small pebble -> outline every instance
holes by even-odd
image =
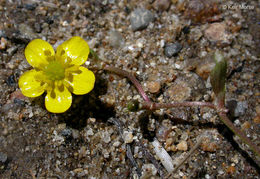
[[[156,167],[152,164],[144,164],[142,167],[142,172],[143,170],[142,175],[141,179],[142,178],[150,178],[151,176],[155,176],[157,172],[157,171]]]
[[[171,101],[183,101],[189,98],[191,94],[191,90],[192,90],[185,81],[176,81],[178,82],[174,82],[174,84],[170,86],[168,90],[166,91],[168,95],[169,96]]]
[[[115,147],[119,147],[121,143],[118,141],[117,141],[113,143],[114,148]]]
[[[199,40],[202,36],[203,35],[200,29],[198,28],[193,28],[190,30],[190,34],[189,38],[195,42]]]
[[[131,26],[133,31],[142,30],[146,28],[149,24],[151,22],[154,20],[154,15],[149,10],[141,8],[138,8],[136,9],[131,13],[130,18]]]
[[[61,135],[67,138],[70,138],[72,135],[72,130],[70,128],[66,128],[61,131]]]
[[[182,141],[177,145],[177,149],[183,151],[187,151],[188,147],[187,142],[186,141]]]
[[[0,50],[4,50],[7,46],[7,40],[3,37],[1,37],[0,44]]]
[[[62,124],[58,124],[57,129],[60,131],[64,130],[66,127],[66,123],[60,123]]]
[[[248,108],[248,103],[245,101],[241,101],[237,102],[237,103],[236,107],[234,111],[234,116],[237,117],[244,115],[246,111]]]
[[[215,142],[211,142],[209,138],[207,138],[204,140],[203,141],[201,145],[201,149],[206,152],[215,152],[218,148],[217,143]]]
[[[170,149],[170,148],[173,143],[174,142],[172,137],[168,138],[167,137],[165,144],[165,146],[166,150]]]
[[[21,37],[18,38],[30,39],[30,40],[34,39],[38,37],[37,34],[35,34],[33,29],[28,25],[24,23],[23,23],[19,25],[19,29],[20,33],[19,33]]]
[[[13,54],[17,52],[18,48],[18,46],[13,46],[7,49],[7,51],[8,55],[12,56]]]
[[[104,131],[104,133],[103,131],[101,135],[103,136],[101,136],[103,140],[105,143],[109,143],[111,140],[110,133],[108,131]]]
[[[36,9],[35,8],[37,7],[37,4],[25,4],[25,8],[28,10],[32,11]]]
[[[78,130],[74,129],[72,129],[72,135],[73,139],[75,139],[79,138],[80,134]]]
[[[93,130],[91,129],[93,128],[91,128],[87,130],[86,135],[89,136],[93,136],[94,134]]]
[[[170,150],[174,152],[177,151],[177,147],[174,145],[173,144],[170,148]]]
[[[182,47],[183,46],[179,43],[175,43],[171,44],[167,44],[164,50],[164,54],[168,57],[171,58],[169,57],[175,56],[181,51]]]
[[[0,153],[0,161],[1,163],[5,163],[6,162],[8,158],[6,154],[1,152]]]
[[[160,82],[154,81],[151,81],[147,82],[147,87],[149,92],[152,93],[157,93],[160,89],[161,87]]]
[[[227,173],[231,175],[235,173],[236,170],[234,166],[229,166],[226,170]]]
[[[253,119],[254,123],[259,124],[260,124],[260,116],[259,115],[257,116]]]
[[[223,23],[212,23],[214,24],[210,24],[208,28],[206,29],[204,33],[206,38],[210,41],[213,42],[217,42],[229,44],[231,43],[230,38],[230,34],[227,33],[226,29],[226,25]]]
[[[242,127],[241,125],[242,130],[246,130],[250,128],[251,126],[250,122],[246,121],[242,124]]]
[[[124,142],[127,143],[132,143],[133,141],[133,136],[132,132],[124,131],[123,136]]]
[[[16,84],[16,76],[14,75],[10,75],[6,80],[7,85],[10,86],[15,86]]]
[[[169,9],[171,2],[170,0],[155,0],[155,2],[153,4],[154,9],[158,10],[159,11],[164,11]]]
[[[124,42],[123,36],[122,36],[120,32],[114,30],[110,30],[108,34],[109,34],[109,44],[113,47],[117,48],[121,46],[123,46]]]

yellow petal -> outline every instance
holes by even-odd
[[[93,72],[84,67],[79,67],[79,71],[81,71],[81,73],[71,73],[71,75],[67,76],[64,80],[67,85],[69,85],[69,88],[72,88],[72,92],[77,95],[80,95],[85,94],[89,92],[93,89],[95,81],[95,76]]]
[[[49,112],[56,113],[62,113],[69,109],[72,103],[72,96],[71,94],[65,86],[62,90],[58,89],[58,87],[56,87],[52,90],[47,91],[47,94],[45,98],[45,104],[46,108]]]
[[[54,50],[51,45],[47,42],[43,40],[39,39],[34,39],[29,43],[25,49],[25,56],[29,64],[34,67],[41,68],[47,65],[49,60],[54,57],[55,53]]]
[[[61,44],[62,45],[58,46],[56,54],[56,58],[59,59],[61,58],[66,64],[68,60],[70,63],[71,64],[78,65],[82,65],[87,60],[89,53],[89,47],[86,41],[80,37],[79,36],[75,36]]]
[[[37,77],[39,74],[40,73],[35,70],[31,70],[26,72],[19,78],[19,83],[18,81],[19,87],[24,96],[31,97],[36,97],[41,95],[44,91],[44,87],[42,86],[41,85],[41,81],[37,80],[38,79]]]

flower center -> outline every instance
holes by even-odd
[[[53,81],[60,80],[64,79],[65,75],[65,70],[61,63],[58,61],[54,61],[56,60],[52,61],[45,67],[45,68],[44,72],[48,79]]]

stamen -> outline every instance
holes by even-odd
[[[51,56],[51,51],[49,50],[45,50],[44,53],[45,56]]]
[[[54,99],[56,98],[56,93],[54,91],[54,89],[53,89],[50,94],[50,97]]]

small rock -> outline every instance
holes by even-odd
[[[183,101],[188,99],[191,95],[191,90],[192,90],[186,82],[182,81],[177,81],[173,83],[175,84],[171,86],[167,91],[168,96],[169,96],[171,101]]]
[[[115,147],[119,147],[121,143],[118,141],[117,141],[113,143],[114,148]]]
[[[153,4],[154,9],[158,10],[159,11],[164,11],[169,9],[171,2],[170,0],[156,0]]]
[[[12,92],[10,96],[10,100],[14,101],[17,100],[23,101],[27,99],[27,97],[26,97],[22,94],[20,90],[17,90],[13,92],[13,94]]]
[[[4,164],[7,160],[8,158],[6,154],[1,152],[0,153],[0,163]]]
[[[177,147],[174,145],[173,144],[170,148],[170,150],[174,152],[177,151]]]
[[[217,15],[219,12],[218,4],[215,1],[211,0],[206,0],[208,1],[202,0],[190,0],[188,4],[187,2],[187,6],[184,13],[185,16],[193,21],[193,22],[198,23],[203,23],[208,21],[208,20],[213,18],[213,16]]]
[[[154,15],[149,10],[141,8],[138,8],[136,9],[131,13],[130,18],[131,26],[133,31],[142,30],[146,28],[149,24],[151,22],[154,20]]]
[[[124,131],[123,136],[124,142],[127,143],[132,143],[133,141],[133,136],[132,132]]]
[[[199,40],[202,36],[203,35],[200,29],[201,28],[192,28],[190,31],[189,39],[190,39],[195,42]]]
[[[74,129],[72,129],[72,135],[73,139],[75,139],[79,138],[80,134],[78,130]]]
[[[257,116],[253,119],[254,123],[259,124],[260,124],[260,116]]]
[[[7,85],[12,87],[13,86],[17,85],[16,84],[16,75],[10,75],[6,80]]]
[[[237,103],[236,107],[234,111],[234,116],[237,117],[238,117],[245,114],[245,113],[248,108],[248,103],[245,101],[241,101],[237,102]]]
[[[150,178],[151,176],[155,176],[157,172],[157,171],[156,167],[152,164],[144,164],[142,167],[142,174],[141,179]]]
[[[231,42],[231,38],[230,34],[227,33],[226,26],[224,23],[212,23],[214,24],[210,24],[208,28],[206,29],[204,33],[206,37],[209,41],[223,44],[230,44]]]
[[[61,131],[61,135],[65,137],[66,138],[70,138],[72,135],[72,130],[69,128],[65,128],[65,129]]]
[[[241,130],[246,130],[250,128],[251,126],[250,122],[247,121],[243,123],[241,127],[243,129]]]
[[[93,128],[91,128],[87,130],[86,135],[89,136],[93,136],[94,134],[93,130],[91,129]]]
[[[170,148],[173,143],[174,142],[172,137],[168,138],[167,138],[165,143],[165,147],[166,149]]]
[[[105,143],[109,143],[111,140],[110,133],[108,131],[104,131],[104,133],[103,131],[101,135],[103,136],[101,136],[103,140]]]
[[[6,49],[7,45],[7,40],[3,37],[1,37],[0,44],[0,50],[2,50]]]
[[[42,27],[40,23],[36,22],[34,24],[34,28],[35,32],[40,33],[42,31]]]
[[[30,40],[34,39],[38,37],[37,34],[35,34],[33,30],[29,25],[23,23],[19,25],[19,29],[21,36],[21,38],[30,39]]]
[[[164,50],[164,54],[168,57],[171,58],[169,57],[175,56],[181,51],[182,47],[183,46],[179,43],[175,43],[171,44],[167,44]]]
[[[229,166],[226,170],[227,173],[231,175],[235,173],[236,170],[234,166]]]
[[[160,82],[154,81],[150,81],[148,82],[147,83],[147,87],[149,92],[152,93],[156,93],[160,90],[161,84],[160,86]]]
[[[178,150],[187,151],[188,147],[187,142],[185,141],[181,141],[177,146],[177,148]]]
[[[218,148],[216,142],[211,142],[209,138],[205,138],[205,141],[204,139],[201,145],[202,150],[208,152],[215,152]]]
[[[18,46],[13,46],[7,49],[7,51],[8,55],[12,56],[13,54],[17,52],[18,48]]]
[[[158,129],[157,127],[156,134],[157,139],[161,142],[164,142],[167,138],[168,134],[171,132],[171,128],[167,126],[167,127],[163,125],[161,125]]]
[[[169,97],[169,100],[172,101],[177,101],[192,100],[196,100],[200,99],[205,91],[205,85],[203,80],[196,74],[191,72],[192,73],[179,74],[177,78],[169,87],[166,91],[165,94],[166,97]]]
[[[35,9],[37,6],[37,4],[26,4],[24,5],[26,9],[31,11],[35,10]]]
[[[66,123],[60,123],[62,124],[58,124],[57,129],[57,130],[61,131],[65,129],[66,127]]]
[[[79,173],[83,171],[83,168],[77,168],[72,171],[75,173]]]
[[[109,38],[108,36],[109,40],[109,44],[113,47],[117,48],[121,46],[123,46],[124,42],[123,36],[122,36],[120,32],[114,30],[110,30],[112,31],[109,31]]]

